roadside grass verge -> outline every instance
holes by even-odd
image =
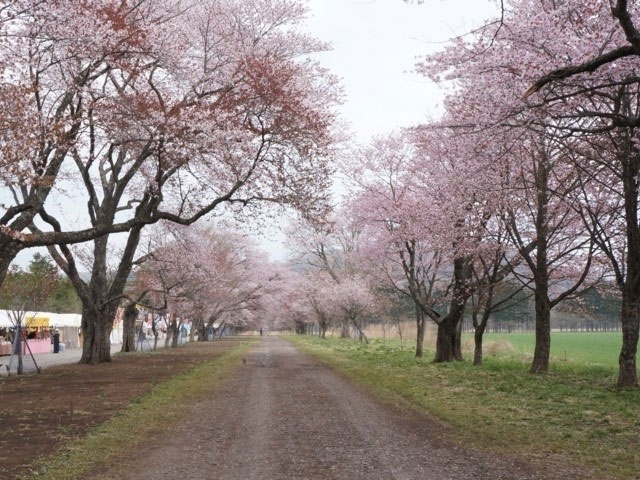
[[[336,339],[322,339],[298,336],[286,338],[307,353],[342,372],[355,381],[370,389],[386,401],[407,404],[428,412],[455,428],[455,437],[475,447],[527,456],[563,455],[577,464],[584,464],[597,472],[599,478],[606,476],[623,479],[640,479],[640,389],[619,389],[615,387],[616,368],[608,366],[592,366],[575,362],[554,362],[551,373],[543,375],[528,374],[529,362],[519,353],[502,353],[486,358],[484,366],[475,368],[469,361],[446,364],[432,364],[433,352],[426,350],[424,359],[415,359],[413,352],[374,340],[369,346],[354,340]]]
[[[109,460],[124,452],[135,448],[147,441],[157,430],[175,425],[194,402],[201,398],[238,364],[253,342],[248,341],[214,359],[199,365],[154,386],[149,393],[139,397],[109,420],[91,430],[81,438],[70,442],[54,454],[35,463],[31,468],[31,472],[19,478],[26,480],[70,480],[90,478],[86,476],[103,468],[108,470]]]

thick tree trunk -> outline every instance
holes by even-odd
[[[450,362],[463,359],[461,347],[461,335],[460,326],[461,318],[456,315],[447,315],[438,325],[436,345],[436,354],[434,362],[439,363]]]
[[[416,351],[415,356],[420,359],[423,356],[424,340],[426,328],[426,317],[420,308],[416,306],[416,324],[417,328],[416,345]]]
[[[638,176],[640,172],[640,153],[635,145],[628,139],[622,158],[625,205],[627,251],[626,256],[626,276],[622,290],[621,322],[622,336],[622,346],[619,358],[619,372],[617,385],[621,387],[634,387],[638,386],[636,359],[637,348],[639,336],[639,314],[638,310],[640,302],[640,235],[638,195]]]
[[[82,317],[83,351],[79,364],[97,364],[111,361],[110,348],[111,350],[110,338],[115,312],[115,308],[108,308],[101,310],[88,306],[84,306]]]
[[[623,295],[621,313],[622,335],[622,348],[619,357],[619,372],[617,385],[621,387],[634,387],[638,385],[636,359],[640,328],[640,321],[638,311],[640,299],[625,292]]]
[[[153,351],[156,351],[157,349],[158,338],[159,334],[157,330],[157,318],[155,313],[153,314],[152,315],[152,321],[151,323],[152,333],[154,337]]]
[[[138,311],[134,303],[128,303],[124,309],[123,320],[123,335],[122,352],[136,352],[136,336],[135,325],[138,315]]]
[[[434,362],[439,363],[463,360],[461,344],[461,332],[462,324],[466,302],[469,296],[468,289],[468,281],[470,274],[467,259],[463,257],[454,259],[454,284],[449,312],[438,324],[436,347],[436,353]]]

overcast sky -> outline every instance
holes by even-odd
[[[439,114],[442,96],[438,87],[413,72],[417,57],[441,48],[443,43],[454,36],[467,32],[484,20],[497,14],[497,2],[486,0],[426,0],[423,5],[405,3],[400,0],[309,0],[310,14],[308,29],[316,37],[332,44],[332,51],[318,55],[319,60],[341,78],[347,95],[347,102],[342,109],[345,119],[350,122],[358,140],[364,141],[372,135],[384,133],[399,127],[414,124]]]
[[[307,24],[308,31],[315,37],[332,44],[332,50],[318,55],[318,60],[341,78],[347,101],[341,108],[342,116],[349,124],[356,141],[365,142],[373,135],[380,135],[398,128],[409,126],[440,116],[443,95],[438,86],[413,72],[414,66],[419,57],[440,49],[448,39],[468,32],[485,20],[498,14],[496,0],[427,0],[421,5],[404,3],[400,0],[309,0],[310,14]],[[263,240],[263,244],[273,258],[286,257],[281,234],[275,234],[271,241]]]
[[[437,86],[412,72],[419,56],[440,49],[449,38],[468,32],[487,18],[498,14],[496,0],[426,0],[423,5],[405,3],[401,0],[307,0],[310,11],[306,29],[315,37],[331,44],[332,50],[317,55],[317,59],[341,79],[347,101],[341,108],[342,117],[349,125],[355,139],[363,143],[373,135],[383,134],[397,128],[413,125],[438,116],[441,110],[442,93]],[[274,259],[283,259],[286,255],[281,233],[274,232],[260,242]],[[24,265],[31,257],[33,250],[26,250],[19,255],[18,262]]]

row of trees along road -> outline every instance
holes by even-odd
[[[4,112],[12,112],[0,119],[0,180],[4,188],[0,216],[0,283],[20,249],[46,245],[55,262],[67,275],[82,302],[83,364],[110,361],[109,336],[115,312],[134,266],[145,259],[136,255],[144,226],[161,220],[188,226],[207,214],[229,206],[256,215],[255,203],[295,207],[308,216],[321,214],[326,206],[330,169],[327,157],[333,141],[334,107],[341,98],[335,79],[306,56],[326,47],[297,30],[306,10],[296,0],[247,1],[109,0],[39,2],[30,0],[15,0],[0,6],[0,104]],[[81,191],[86,211],[85,224],[79,226],[64,209],[56,209],[52,198],[69,191]],[[120,233],[121,250],[114,247],[112,234]],[[90,248],[76,249],[71,245],[87,241]]]
[[[489,317],[527,298],[535,303],[536,344],[531,372],[548,371],[552,310],[573,305],[594,289],[619,298],[622,339],[618,385],[637,386],[636,354],[640,327],[640,229],[638,207],[640,85],[635,67],[640,53],[639,6],[622,0],[504,0],[497,17],[422,59],[417,69],[445,89],[444,113],[438,120],[383,136],[347,152],[334,152],[334,106],[341,98],[335,79],[305,56],[325,47],[296,30],[305,10],[295,0],[186,2],[182,0],[123,2],[110,0],[41,2],[17,0],[0,8],[2,34],[0,104],[11,114],[0,119],[0,178],[9,198],[0,218],[0,282],[20,249],[44,245],[71,282],[83,305],[83,363],[109,361],[108,336],[119,300],[149,302],[153,308],[185,308],[203,329],[223,316],[260,310],[275,324],[317,322],[322,335],[331,322],[339,322],[345,335],[353,328],[365,342],[364,319],[395,309],[399,297],[413,305],[417,327],[416,354],[420,356],[427,321],[437,324],[436,362],[461,360],[461,325],[466,312],[472,316],[476,345],[474,362],[482,363],[482,339]],[[223,252],[218,267],[182,264],[176,245],[193,243],[197,259],[210,257],[207,247],[180,231],[140,254],[144,226],[157,222],[186,226],[226,206],[250,216],[264,203],[297,208],[300,218],[289,236],[299,259],[297,268],[271,270],[258,280],[241,267],[253,263],[245,245],[227,248],[212,232],[198,232]],[[75,230],[49,198],[63,187],[84,190],[87,224]],[[340,209],[329,216],[329,182],[333,169],[327,158],[336,159],[350,196]],[[198,285],[202,292],[233,291],[231,302],[222,292],[212,305],[199,304]],[[138,291],[127,291],[127,280],[136,266]],[[124,240],[119,252],[111,239],[118,232]],[[89,241],[89,254],[71,245]],[[228,265],[237,265],[229,275],[216,275]],[[88,265],[89,277],[81,276],[79,264]]]
[[[488,147],[467,158],[475,166],[473,183],[481,187],[470,191],[491,191],[498,204],[491,214],[504,223],[510,243],[515,247],[535,287],[536,315],[536,347],[532,370],[544,371],[548,368],[549,342],[549,311],[563,300],[590,287],[592,280],[603,279],[620,294],[623,346],[620,354],[618,385],[637,386],[636,356],[639,330],[638,302],[640,297],[640,231],[637,216],[639,159],[637,144],[638,86],[636,71],[640,35],[637,30],[638,4],[625,2],[574,1],[559,2],[530,0],[505,2],[501,17],[465,38],[451,43],[443,51],[425,58],[418,68],[432,79],[448,83],[447,114],[435,126],[453,138],[463,138]],[[531,252],[526,252],[530,241],[536,242]],[[567,276],[567,280],[556,282],[558,275]]]
[[[623,1],[588,1],[515,0],[500,2],[500,15],[475,31],[452,40],[439,52],[424,57],[417,70],[446,89],[445,113],[436,121],[373,140],[370,145],[355,149],[344,159],[342,171],[351,189],[344,209],[334,221],[310,225],[297,242],[303,260],[327,285],[323,293],[309,296],[309,308],[299,310],[299,318],[316,316],[321,327],[340,300],[324,306],[319,302],[336,286],[353,302],[372,303],[350,286],[340,288],[347,281],[369,282],[370,289],[382,283],[411,299],[415,306],[418,336],[416,354],[421,355],[425,318],[438,324],[436,362],[461,359],[461,322],[466,311],[472,315],[476,342],[475,363],[482,363],[482,337],[491,313],[506,308],[526,291],[535,303],[536,344],[531,372],[546,372],[549,367],[552,310],[575,303],[581,296],[598,288],[619,298],[622,333],[618,386],[637,386],[636,354],[639,334],[640,264],[640,227],[638,216],[638,177],[640,173],[639,124],[640,86],[637,73],[640,37],[637,27],[640,5]],[[518,281],[520,289],[504,288]]]
[[[177,346],[181,323],[187,319],[191,321],[191,341],[197,332],[199,341],[206,341],[214,326],[220,334],[229,326],[254,330],[267,327],[263,320],[268,303],[268,297],[280,288],[282,278],[277,265],[265,260],[265,255],[245,236],[193,227],[187,228],[170,227],[166,229],[160,240],[152,244],[149,253],[150,259],[138,268],[124,295],[125,303],[123,351],[134,351],[136,343],[135,324],[140,306],[169,319],[168,323],[169,339]]]

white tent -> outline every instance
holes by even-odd
[[[49,317],[49,322],[52,327],[75,327],[80,328],[81,325],[82,315],[78,314],[58,314],[53,313],[47,314]]]
[[[47,323],[49,327],[55,327],[59,328],[66,327],[75,327],[80,328],[82,316],[78,314],[60,314],[48,312],[25,312],[25,318],[28,323],[28,319],[33,318],[41,319]],[[11,327],[13,326],[11,312],[6,310],[0,310],[0,328]]]
[[[55,328],[60,330],[61,336],[61,340],[66,344],[67,348],[79,348],[79,329],[81,325],[82,316],[78,314],[60,314],[48,312],[25,312],[25,317],[24,326],[32,325],[47,329],[48,328]],[[9,328],[13,327],[12,316],[10,311],[0,310],[0,328]]]
[[[0,310],[0,328],[8,328],[13,326],[13,324],[10,319],[9,314],[10,313],[4,310]]]

